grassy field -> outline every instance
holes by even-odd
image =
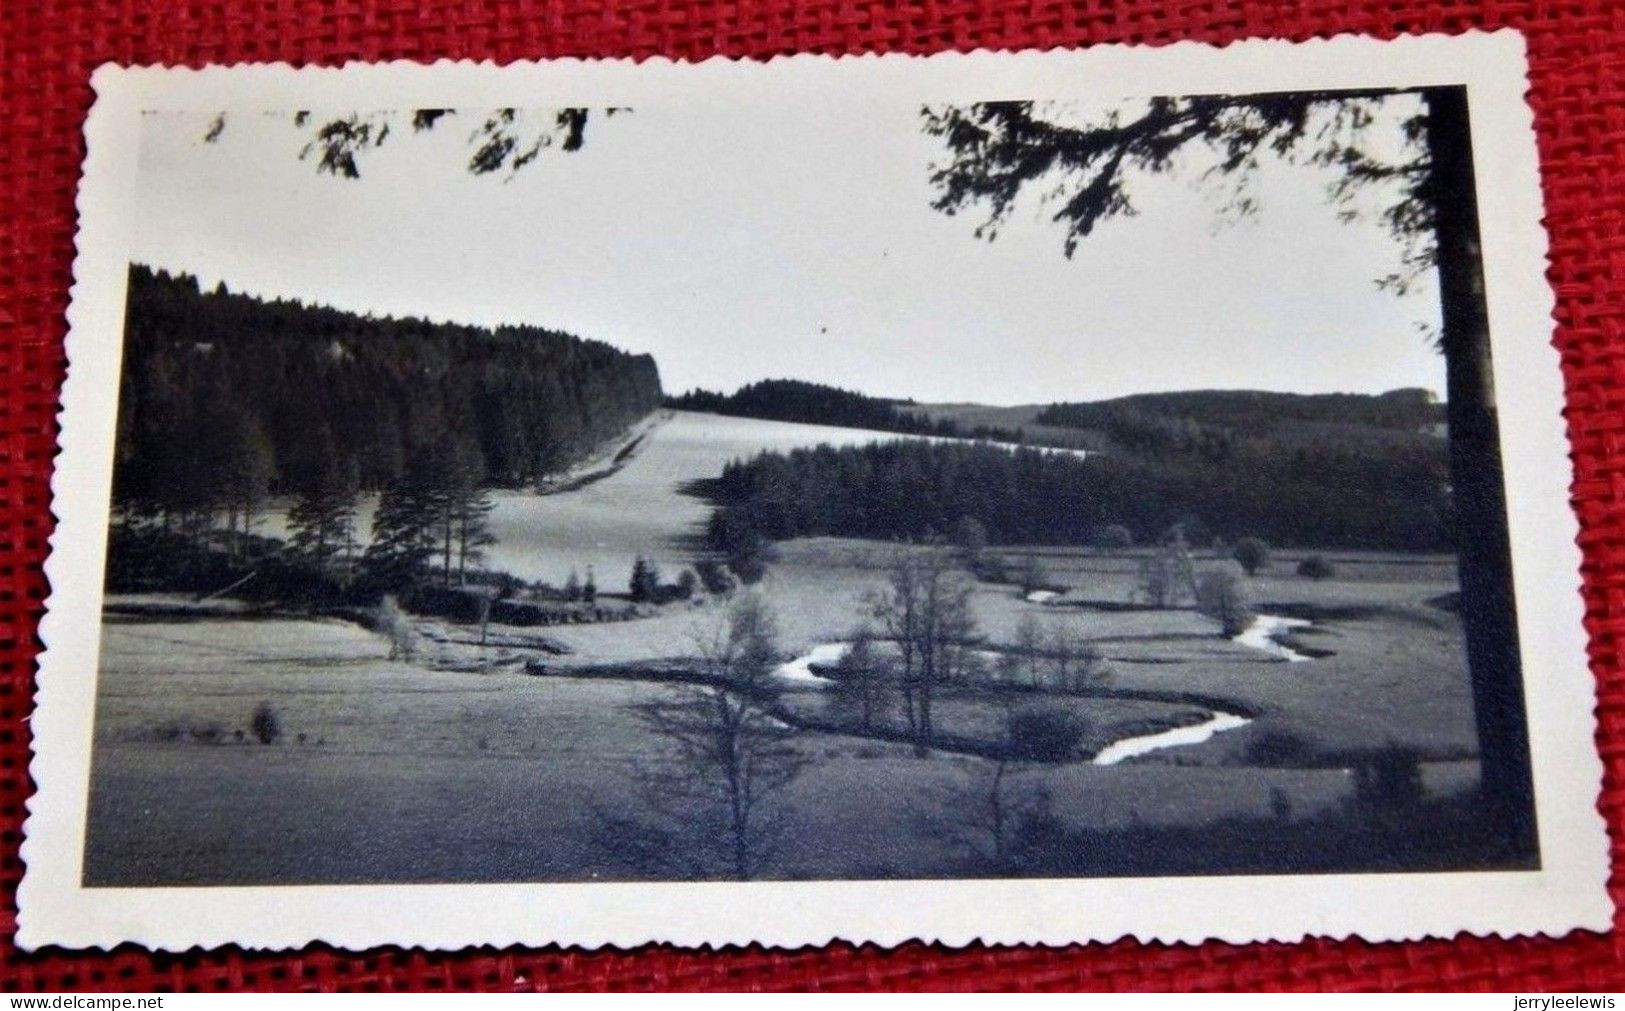
[[[351,625],[326,621],[220,619],[184,622],[114,622],[106,627],[85,874],[92,885],[445,880],[582,880],[644,877],[648,871],[619,857],[598,813],[617,798],[636,805],[635,763],[664,761],[662,745],[630,717],[630,706],[672,688],[638,682],[436,672],[387,660],[382,641]],[[986,776],[989,763],[952,755],[916,756],[902,745],[810,732],[795,742],[814,761],[785,796],[788,844],[773,864],[773,877],[904,876],[954,873],[966,862],[976,829],[956,815],[962,797]],[[1217,816],[1268,815],[1278,793],[1302,817],[1346,801],[1352,788],[1342,769],[1249,769],[1146,763],[1102,768],[1077,763],[1015,772],[1013,789],[1045,789],[1064,818],[1091,827],[1199,823]],[[249,726],[253,708],[268,700],[277,711],[283,736],[272,746],[255,743]],[[1459,790],[1472,776],[1471,763],[1442,763],[1428,768],[1429,783],[1441,791]]]
[[[225,614],[194,620],[113,616],[105,629],[85,878],[93,884],[426,880],[577,880],[651,877],[651,870],[617,853],[604,814],[638,814],[637,768],[662,762],[664,744],[635,719],[634,707],[675,689],[641,680],[569,677],[568,670],[683,653],[685,635],[716,608],[704,604],[636,622],[546,630],[574,652],[547,660],[566,676],[527,677],[518,666],[527,650],[496,645],[471,674],[466,651],[429,648],[412,663],[389,660],[383,640],[348,622]],[[1014,586],[982,585],[974,606],[991,648],[1007,642],[1024,612],[1078,626],[1107,658],[1109,688],[1214,699],[1254,718],[1243,728],[1108,768],[1078,762],[1012,768],[1005,790],[1049,797],[1055,816],[1082,830],[1198,825],[1220,818],[1310,817],[1348,804],[1354,785],[1338,755],[1393,742],[1423,748],[1427,788],[1440,797],[1468,790],[1476,778],[1471,711],[1455,618],[1425,602],[1449,588],[1431,580],[1321,582],[1267,575],[1256,580],[1258,599],[1327,612],[1304,638],[1334,655],[1292,665],[1220,638],[1191,611],[1097,611],[1086,605],[1029,605]],[[943,875],[975,871],[980,830],[963,811],[992,773],[990,761],[850,735],[807,731],[794,741],[811,762],[781,800],[787,842],[766,873],[782,877]],[[880,582],[873,547],[832,541],[788,544],[761,589],[780,617],[786,656],[845,635],[866,591]],[[1201,711],[1188,703],[1084,697],[1062,700],[1087,720],[1090,751],[1151,720]],[[944,697],[938,716],[945,733],[997,738],[1001,709],[970,692]],[[282,735],[272,746],[255,742],[250,715],[262,701],[276,710]],[[830,704],[826,693],[807,688],[785,703],[813,713]],[[1070,595],[1081,599],[1119,589],[1099,573]],[[1270,733],[1292,735],[1301,751],[1259,750]],[[523,641],[523,630],[508,629],[503,642]]]
[[[423,620],[423,647],[412,660],[390,659],[386,641],[351,622],[253,613],[223,600],[188,615],[185,598],[131,597],[110,600],[102,643],[85,876],[91,885],[378,881],[583,880],[664,876],[616,846],[620,826],[651,814],[642,781],[672,760],[669,742],[652,733],[637,711],[680,690],[648,673],[693,654],[695,638],[725,606],[702,596],[635,621],[529,629],[491,627],[487,646],[470,645],[468,630]],[[965,742],[997,744],[1008,709],[1033,701],[1074,711],[1087,728],[1073,761],[1007,764],[998,783],[1013,805],[1043,804],[1065,833],[1191,830],[1243,818],[1289,827],[1350,809],[1356,757],[1390,747],[1414,749],[1428,797],[1463,797],[1477,781],[1474,721],[1459,620],[1449,608],[1455,565],[1449,557],[1327,552],[1337,575],[1317,582],[1294,574],[1301,553],[1282,552],[1246,586],[1257,612],[1312,620],[1292,641],[1316,659],[1295,663],[1219,636],[1217,625],[1188,608],[1152,609],[1134,604],[1141,552],[1034,551],[1061,594],[1053,603],[1030,603],[1015,584],[980,582],[971,603],[988,654],[1012,648],[1024,619],[1073,630],[1102,656],[1100,682],[1082,694],[1002,695],[974,682],[945,688],[937,708],[939,730]],[[916,749],[836,721],[833,691],[809,682],[782,696],[780,713],[805,725],[790,745],[808,764],[772,806],[783,821],[783,844],[761,871],[772,877],[899,877],[991,873],[982,804],[1000,766],[975,752]],[[558,579],[592,561],[606,590],[640,552],[675,566],[688,558],[681,541],[706,515],[679,487],[755,450],[876,437],[875,433],[682,414],[654,430],[620,471],[561,494],[501,496],[491,563],[530,578]],[[759,591],[776,617],[783,660],[847,639],[864,616],[894,549],[874,543],[815,538],[782,544]],[[1201,720],[1213,712],[1240,714],[1246,725],[1105,767],[1087,761],[1112,741]],[[252,714],[263,702],[275,712],[280,734],[271,745],[256,741]],[[1000,549],[1012,568],[1029,552]]]

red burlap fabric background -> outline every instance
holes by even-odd
[[[25,990],[358,988],[381,990],[579,988],[1488,988],[1525,991],[1625,987],[1625,944],[1619,934],[1509,941],[1471,937],[1411,944],[1316,941],[1299,945],[1157,946],[1126,942],[1061,950],[824,949],[798,952],[649,950],[593,953],[515,950],[430,954],[389,949],[354,955],[322,948],[281,955],[224,951],[158,956],[127,947],[112,953],[19,953],[11,946],[23,802],[32,789],[27,771],[37,623],[47,589],[40,570],[52,524],[47,498],[75,223],[73,202],[91,69],[102,62],[195,64],[277,60],[328,65],[349,60],[581,56],[762,57],[804,51],[832,54],[1236,39],[1253,35],[1300,39],[1348,31],[1380,35],[1512,25],[1528,36],[1558,303],[1557,341],[1564,358],[1586,563],[1588,622],[1601,697],[1599,738],[1608,769],[1602,805],[1614,831],[1614,898],[1625,898],[1625,667],[1619,636],[1625,629],[1625,148],[1625,7],[1614,0],[1277,2],[1270,0],[1026,0],[922,0],[887,8],[840,0],[626,0],[620,3],[349,0],[328,5],[300,0],[96,3],[0,0],[0,431],[0,988]]]

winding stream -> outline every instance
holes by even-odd
[[[1264,651],[1288,662],[1300,662],[1314,659],[1309,655],[1298,651],[1280,641],[1276,636],[1312,625],[1311,620],[1296,618],[1259,614],[1248,628],[1233,638],[1234,642]]]
[[[829,643],[814,646],[809,652],[779,666],[772,671],[772,676],[785,682],[822,687],[835,683],[830,679],[816,674],[811,668],[815,665],[827,667],[839,662],[851,646],[846,643]]]
[[[1215,708],[1206,719],[1196,724],[1122,738],[1103,748],[1090,762],[1095,766],[1109,766],[1159,750],[1203,743],[1218,734],[1248,725],[1251,719]],[[1310,626],[1312,621],[1305,619],[1259,614],[1247,629],[1232,639],[1239,644],[1261,650],[1287,662],[1304,662],[1314,658],[1278,640],[1278,636]],[[828,643],[815,646],[808,652],[774,669],[773,676],[787,683],[820,688],[832,685],[833,681],[814,672],[813,666],[827,667],[839,662],[850,647],[848,643]]]
[[[1192,725],[1118,740],[1100,751],[1090,763],[1099,766],[1109,766],[1150,752],[1172,747],[1202,743],[1219,733],[1239,728],[1251,722],[1248,718],[1221,711],[1214,711],[1205,721]]]

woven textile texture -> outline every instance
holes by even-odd
[[[1614,838],[1613,896],[1625,899],[1625,656],[1625,198],[1625,6],[1610,0],[1367,0],[1281,4],[1267,0],[919,0],[885,8],[841,0],[622,0],[618,2],[379,0],[198,0],[190,3],[11,0],[0,4],[0,168],[6,207],[0,218],[0,987],[8,990],[345,988],[395,990],[578,988],[1106,988],[1337,989],[1487,988],[1529,991],[1625,987],[1625,942],[1619,934],[1513,940],[1475,938],[1375,946],[1355,940],[1245,946],[1160,946],[1126,942],[1061,950],[837,947],[796,952],[477,950],[446,954],[391,950],[353,954],[318,948],[279,955],[228,950],[157,956],[129,947],[109,953],[19,953],[11,944],[27,771],[37,623],[47,589],[40,569],[52,525],[48,492],[75,224],[74,204],[91,70],[101,62],[199,64],[279,60],[332,65],[348,60],[647,56],[764,58],[783,53],[911,52],[1273,37],[1300,39],[1343,32],[1392,34],[1512,26],[1528,36],[1558,306],[1556,339],[1563,355],[1577,478],[1573,493],[1582,522],[1588,626],[1601,701],[1599,737],[1608,772],[1602,804]]]

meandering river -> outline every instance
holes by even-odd
[[[1299,651],[1280,641],[1277,637],[1290,631],[1309,627],[1313,623],[1306,619],[1260,614],[1255,617],[1251,625],[1233,639],[1236,643],[1264,651],[1289,662],[1303,662],[1314,658],[1309,655]]]
[[[1251,719],[1215,708],[1206,719],[1196,724],[1122,738],[1102,749],[1092,760],[1092,765],[1109,766],[1159,750],[1203,743],[1217,734],[1247,726]],[[1237,643],[1261,650],[1288,662],[1308,661],[1314,658],[1279,641],[1276,636],[1312,625],[1310,620],[1272,615],[1258,615],[1247,629],[1232,639]],[[773,676],[788,685],[822,689],[836,682],[815,672],[814,667],[828,668],[838,662],[850,647],[844,643],[827,643],[815,646],[808,652],[774,669]]]
[[[1096,755],[1091,764],[1099,766],[1115,765],[1125,760],[1166,748],[1203,743],[1218,733],[1239,728],[1252,722],[1245,717],[1221,711],[1214,711],[1206,720],[1197,724],[1121,739],[1107,746]]]

